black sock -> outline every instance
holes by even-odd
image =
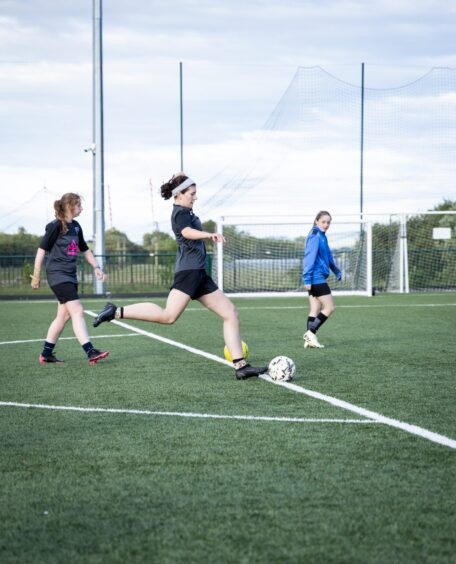
[[[51,343],[47,341],[44,342],[44,347],[42,352],[42,356],[46,358],[50,357],[53,353],[53,350],[55,346],[55,343]]]
[[[234,366],[236,370],[240,368],[242,368],[248,364],[244,358],[245,357],[240,357],[242,358],[234,359],[232,360]],[[239,363],[244,363],[240,366],[239,367]]]
[[[90,342],[85,343],[82,347],[86,353],[87,355],[94,348],[91,342],[89,341]]]
[[[318,314],[318,315],[311,324],[309,328],[311,332],[316,333],[317,331],[321,326],[328,318],[325,314],[321,313]]]
[[[315,319],[316,318],[312,316],[308,316],[307,321],[307,330],[310,330],[310,325]]]

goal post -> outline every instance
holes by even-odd
[[[212,264],[212,275],[221,290],[233,297],[257,297],[298,296],[307,295],[302,280],[303,259],[306,237],[312,226],[313,219],[285,217],[268,220],[264,218],[249,219],[220,217],[217,223],[217,231],[225,236],[226,242],[218,245]],[[338,282],[330,275],[329,282],[333,293],[337,295],[372,295],[372,228],[370,222],[355,220],[348,222],[333,222],[327,236],[336,263],[343,273],[342,281]]]

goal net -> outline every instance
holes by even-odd
[[[221,218],[218,223],[217,231],[225,236],[226,244],[218,245],[212,266],[212,275],[221,290],[228,294],[239,297],[254,296],[275,296],[280,295],[299,296],[306,292],[302,280],[303,258],[306,237],[314,220],[286,218],[270,220],[249,220]],[[333,223],[327,237],[336,263],[343,273],[343,279],[338,283],[333,275],[328,280],[333,292],[342,295],[372,295],[372,240],[370,223],[356,221],[349,223]]]
[[[373,222],[372,228],[373,250],[373,286],[375,291],[396,292],[402,293],[432,291],[456,291],[456,211],[433,211],[419,214],[392,214],[388,217]]]

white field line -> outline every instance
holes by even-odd
[[[117,320],[109,322],[129,330],[148,337],[173,346],[204,357],[211,360],[224,364],[233,368],[233,364],[225,359],[220,357],[184,344],[138,328]],[[84,310],[86,314],[96,318],[97,314],[89,310]]]
[[[280,385],[296,392],[301,393],[326,402],[346,410],[356,413],[385,424],[402,430],[411,434],[419,436],[428,440],[451,448],[456,449],[456,441],[448,437],[433,432],[421,427],[387,417],[380,414],[357,406],[348,402],[304,388],[295,384],[289,383],[280,383]],[[112,323],[134,332],[147,336],[151,338],[185,350],[206,358],[232,367],[232,363],[215,355],[206,352],[138,328],[113,319]],[[259,377],[268,382],[276,383],[267,376],[263,375]],[[89,316],[96,317],[95,313],[89,310],[84,310]]]
[[[348,410],[360,415],[367,417],[379,423],[383,423],[429,440],[436,443],[456,449],[456,441],[448,437],[433,432],[421,427],[394,419],[382,415],[339,399],[311,390],[302,387],[289,382],[275,382],[267,375],[260,375],[259,377],[266,381],[273,383],[294,391],[326,402],[340,408]]]
[[[239,415],[227,415],[200,413],[184,412],[175,412],[110,408],[86,407],[22,403],[14,402],[0,402],[0,407],[34,408],[39,409],[59,411],[68,411],[88,413],[101,413],[139,415],[156,416],[167,416],[187,418],[213,419],[234,420],[261,421],[299,423],[328,423],[369,424],[378,424],[378,421],[366,419],[356,419],[304,418]]]
[[[434,303],[425,303],[421,304],[400,304],[396,305],[392,304],[387,304],[383,305],[379,304],[355,304],[337,305],[338,309],[344,308],[348,309],[365,308],[403,308],[426,307],[455,307],[456,303],[448,303],[444,304]],[[303,309],[308,309],[307,301],[306,303],[307,293],[296,297],[304,300],[305,305],[287,306],[245,306],[237,305],[237,310],[278,310],[282,309],[286,310]],[[4,303],[25,304],[44,304],[55,303],[55,299],[50,298],[49,300],[34,300],[29,302],[22,300],[10,300]],[[204,312],[209,311],[203,307],[187,307],[185,311],[200,311]],[[101,300],[96,300],[92,299],[90,303],[107,303],[105,298]],[[236,298],[240,300],[249,299],[256,299],[254,294],[252,297],[246,298]],[[132,298],[122,300],[128,303],[135,300]],[[148,301],[152,301],[156,298],[147,298]],[[280,296],[275,299],[279,300]],[[336,300],[338,299],[336,294]]]
[[[38,339],[20,340],[10,341],[6,341],[0,342],[0,345],[19,344],[25,343],[44,342],[44,337]],[[98,335],[90,337],[89,338],[101,339],[105,338],[126,337],[133,337],[131,336],[137,337],[139,333],[127,333],[129,334],[124,334],[102,335]],[[77,337],[60,337],[58,341],[65,340],[75,340]]]

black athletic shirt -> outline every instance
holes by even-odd
[[[186,239],[182,234],[182,230],[188,227],[202,232],[202,225],[200,220],[193,212],[191,208],[187,208],[174,203],[171,219],[172,228],[178,244],[178,248],[176,258],[175,272],[186,270],[205,269],[206,265],[206,249],[203,240],[194,240]]]
[[[46,226],[45,234],[40,243],[39,247],[48,252],[46,266],[46,270],[48,282],[51,287],[63,283],[68,282],[77,283],[77,259],[79,252],[85,252],[89,249],[84,239],[82,228],[78,222],[74,220],[67,224],[68,230],[64,235],[61,231],[61,225],[58,220],[54,220]]]

